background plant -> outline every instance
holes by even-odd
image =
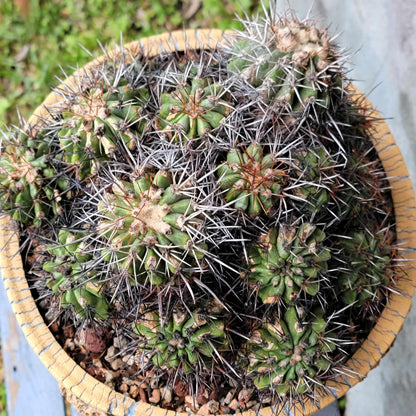
[[[240,12],[242,6],[250,13],[260,10],[259,2],[252,0],[218,2],[214,0],[202,1],[147,1],[124,0],[116,4],[108,0],[79,1],[61,0],[54,2],[43,0],[29,0],[29,17],[24,17],[13,1],[1,1],[0,9],[0,119],[9,124],[17,121],[16,106],[26,119],[52,88],[58,84],[56,77],[61,75],[61,67],[70,73],[69,67],[80,67],[92,58],[80,45],[93,53],[99,52],[98,39],[104,44],[110,44],[114,40],[118,41],[122,32],[125,43],[142,37],[170,30],[188,28],[217,27],[223,29],[242,27],[234,19],[235,13]],[[59,62],[54,58],[59,56]]]

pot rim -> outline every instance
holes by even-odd
[[[400,253],[403,259],[397,284],[397,293],[392,293],[376,324],[362,345],[345,364],[349,372],[325,383],[330,392],[318,397],[318,403],[308,400],[289,409],[270,407],[261,408],[258,413],[249,410],[241,413],[242,416],[271,416],[279,411],[286,415],[299,412],[309,416],[345,394],[353,386],[366,377],[369,371],[378,365],[380,360],[392,345],[410,309],[416,281],[416,268],[412,265],[416,258],[416,232],[416,213],[415,196],[408,172],[399,149],[385,122],[367,99],[355,86],[351,85],[350,90],[371,112],[371,116],[380,121],[375,124],[374,143],[390,183],[396,219],[397,243],[406,248]],[[88,407],[117,416],[127,416],[142,415],[152,411],[154,416],[185,416],[189,413],[179,413],[138,401],[117,392],[94,378],[83,370],[63,349],[56,340],[40,315],[26,280],[19,251],[18,231],[15,223],[6,215],[0,215],[0,270],[12,308],[27,340],[42,362],[58,381],[70,400]],[[133,55],[141,51],[150,56],[163,51],[182,51],[186,49],[216,48],[225,35],[232,33],[215,29],[178,31],[152,36],[126,44],[122,49]],[[29,121],[29,128],[37,123],[39,119],[48,118],[47,108],[59,102],[60,96],[52,91],[35,111]],[[93,66],[113,57],[116,50],[92,61],[78,70],[63,83],[69,86],[74,82],[74,77],[79,76]]]

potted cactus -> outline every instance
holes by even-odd
[[[138,415],[150,411],[208,414],[246,412],[285,414],[295,410],[310,414],[342,394],[368,372],[389,348],[411,304],[402,294],[413,295],[412,273],[403,261],[412,257],[404,248],[413,247],[415,214],[406,210],[415,200],[400,156],[376,113],[345,78],[344,58],[326,32],[307,22],[272,15],[245,23],[245,32],[224,35],[217,31],[176,33],[142,40],[105,54],[70,78],[45,100],[26,126],[4,131],[0,161],[0,198],[2,210],[2,275],[15,312],[32,346],[59,381],[65,394],[86,414]],[[412,219],[409,227],[403,223],[405,216]]]

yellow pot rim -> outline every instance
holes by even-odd
[[[396,218],[397,242],[405,248],[402,253],[403,261],[400,270],[403,275],[398,281],[398,294],[392,293],[388,303],[368,337],[356,352],[346,363],[347,374],[327,382],[326,386],[331,392],[318,397],[319,404],[309,401],[290,409],[282,409],[282,414],[299,414],[310,415],[329,404],[346,393],[348,389],[364,378],[370,370],[378,365],[380,360],[392,345],[410,309],[416,281],[416,270],[413,266],[416,256],[416,252],[412,252],[411,248],[416,248],[416,215],[415,196],[406,166],[399,149],[386,124],[376,110],[371,110],[374,118],[381,120],[376,123],[374,136],[376,148],[391,185]],[[0,220],[0,269],[7,293],[15,315],[30,345],[70,398],[80,401],[92,409],[117,416],[136,416],[148,414],[155,416],[185,416],[189,413],[179,413],[138,401],[115,391],[86,373],[60,346],[43,320],[32,297],[24,272],[19,251],[19,242],[16,224],[7,215],[1,215]],[[123,49],[133,55],[141,51],[148,55],[154,55],[162,51],[182,51],[186,49],[215,48],[224,36],[224,31],[213,29],[211,30],[186,30],[148,37],[125,45]],[[29,119],[29,125],[35,125],[39,118],[49,118],[47,109],[59,101],[60,97],[52,91]],[[112,58],[116,50],[105,56],[101,56],[83,67],[65,81],[65,85],[71,85],[76,77],[106,59]],[[265,407],[258,413],[250,410],[239,414],[243,416],[271,416],[276,413],[276,408]],[[352,90],[368,109],[372,104],[352,85]]]

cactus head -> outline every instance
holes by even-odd
[[[257,25],[248,26],[248,33],[239,34],[230,47],[231,57],[228,66],[230,70],[261,91],[267,100],[286,105],[290,105],[294,112],[300,111],[307,107],[308,103],[316,103],[320,106],[327,107],[329,103],[329,95],[327,90],[332,86],[340,83],[339,70],[340,63],[328,38],[327,31],[318,29],[294,18],[290,19],[257,22]]]
[[[367,230],[353,232],[339,241],[343,251],[340,257],[343,261],[337,282],[338,290],[341,295],[342,301],[347,305],[353,305],[354,308],[361,308],[365,309],[372,305],[377,305],[386,295],[388,288],[392,285],[392,281],[394,273],[391,259],[393,233],[389,230],[382,230],[374,234],[371,233]]]
[[[229,350],[230,344],[225,328],[224,311],[219,305],[212,302],[204,308],[191,305],[191,309],[180,306],[175,307],[169,316],[160,316],[159,312],[148,310],[143,306],[141,315],[133,327],[134,331],[140,336],[140,346],[138,351],[144,361],[151,361],[153,365],[160,368],[175,369],[187,374],[196,372],[199,366],[204,369],[212,366],[216,359],[216,352]]]
[[[340,197],[344,204],[344,217],[348,217],[353,220],[359,218],[365,217],[369,212],[376,211],[381,215],[385,215],[392,212],[391,201],[389,201],[389,187],[379,160],[372,158],[369,151],[361,152],[354,150],[348,160],[349,175],[347,180],[350,185],[348,190]]]
[[[164,93],[161,97],[161,107],[158,119],[158,124],[161,129],[166,131],[167,135],[177,141],[181,138],[186,141],[207,136],[211,131],[219,127],[223,120],[231,110],[230,106],[227,102],[222,88],[214,82],[210,83],[207,79],[196,77],[190,82],[185,82],[179,85],[178,88],[170,92]]]
[[[148,282],[152,285],[157,285],[169,282],[180,274],[186,275],[199,268],[206,249],[206,244],[198,241],[194,230],[200,230],[203,226],[203,221],[195,213],[193,200],[182,191],[180,186],[173,183],[171,174],[165,171],[159,171],[152,175],[147,175],[132,182],[120,181],[113,183],[112,192],[105,192],[98,205],[98,210],[101,220],[98,229],[100,237],[106,241],[107,248],[103,249],[105,259],[122,271],[127,272],[134,281],[140,283]]]
[[[286,180],[286,175],[285,171],[280,164],[275,162],[270,154],[264,155],[262,146],[254,144],[242,150],[238,149],[231,150],[227,156],[227,161],[222,164],[218,170],[218,180],[220,187],[224,190],[226,201],[234,201],[234,207],[242,211],[246,211],[251,216],[256,217],[262,213],[269,214],[274,206],[278,203],[282,193],[282,188]]]
[[[245,354],[248,359],[248,375],[253,378],[258,389],[271,388],[281,396],[298,396],[299,394],[310,393],[314,386],[313,380],[318,381],[320,376],[327,372],[331,364],[330,354],[336,347],[326,329],[327,324],[323,318],[323,313],[322,309],[315,309],[308,318],[303,316],[291,305],[282,318],[275,318],[272,322],[262,323],[258,328],[254,330],[252,335],[245,345]]]
[[[9,132],[4,141],[0,159],[0,199],[3,210],[10,213],[12,218],[20,222],[39,226],[44,218],[50,213],[57,215],[61,213],[62,209],[59,203],[61,199],[61,191],[67,187],[67,181],[61,177],[57,177],[54,167],[48,162],[49,157],[49,144],[42,132],[38,133],[36,139],[32,139],[22,133]]]
[[[329,250],[322,245],[326,234],[311,223],[305,223],[300,226],[294,227],[282,225],[279,229],[272,229],[266,234],[261,235],[257,242],[251,248],[249,254],[250,270],[246,273],[249,284],[255,286],[262,301],[266,303],[274,303],[282,299],[289,304],[293,303],[299,296],[301,292],[314,296],[319,292],[321,274],[327,270],[327,263],[331,256]]]
[[[101,85],[82,91],[67,104],[68,108],[62,113],[63,118],[62,126],[58,134],[63,153],[62,157],[65,162],[76,167],[77,176],[82,179],[94,173],[99,163],[114,157],[117,147],[125,147],[131,150],[136,147],[138,138],[136,135],[142,134],[146,130],[147,122],[142,113],[149,96],[147,88],[143,87],[133,90],[125,81],[119,83],[118,87],[108,87]]]
[[[296,178],[292,187],[292,194],[296,197],[306,202],[299,207],[304,211],[307,211],[316,215],[329,203],[333,188],[337,187],[337,178],[338,174],[334,168],[336,164],[330,160],[330,158],[323,147],[299,152],[294,155],[293,161],[296,167],[295,172]]]

